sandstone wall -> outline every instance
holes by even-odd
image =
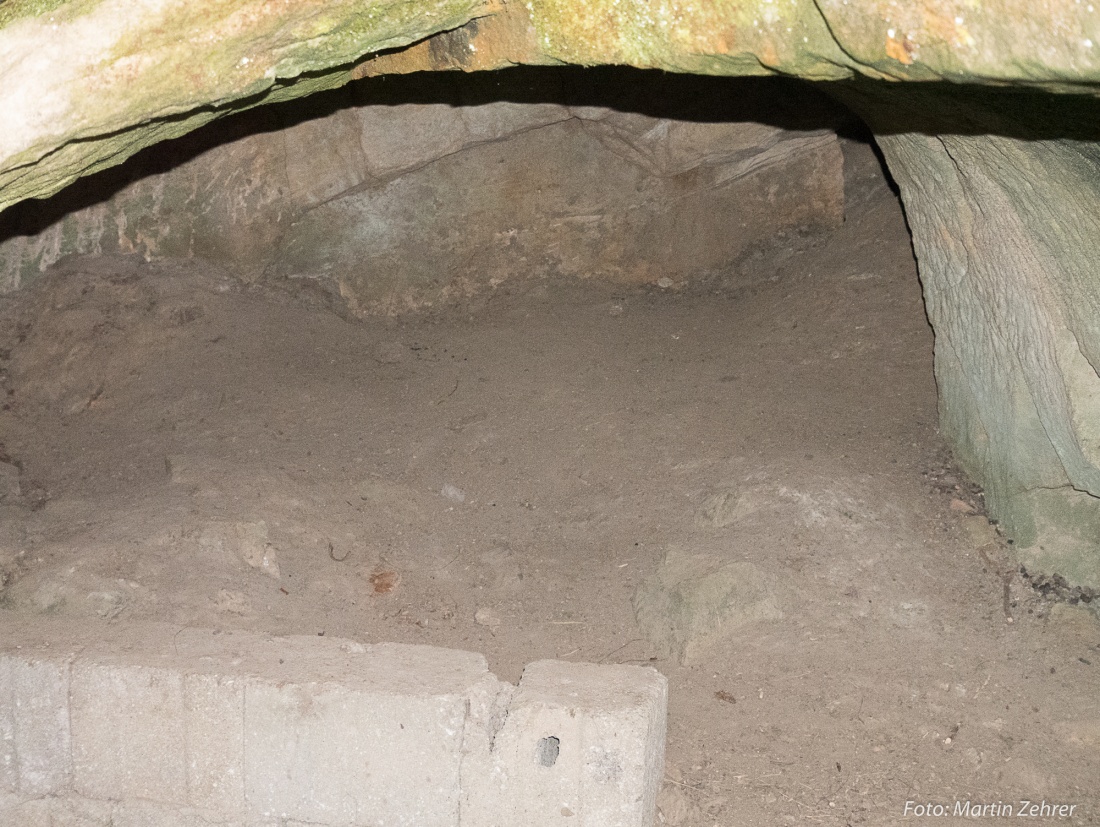
[[[1021,561],[1032,570],[1059,573],[1073,584],[1100,588],[1100,280],[1096,277],[1100,251],[1100,152],[1095,141],[1081,139],[1100,116],[1100,106],[1091,98],[1042,98],[1034,95],[940,90],[865,101],[863,106],[882,133],[878,138],[903,196],[917,254],[929,318],[936,332],[935,361],[943,433],[969,474],[982,484],[990,514],[1017,548]]]
[[[534,276],[600,277],[626,282],[682,281],[727,266],[747,250],[792,230],[833,227],[843,218],[842,157],[826,113],[786,117],[783,106],[764,107],[770,86],[743,86],[741,100],[730,104],[728,83],[688,92],[675,84],[661,87],[637,72],[638,88],[592,89],[592,78],[547,73],[541,80],[470,80],[461,76],[403,81],[374,80],[306,107],[272,110],[143,156],[104,179],[89,181],[50,205],[20,205],[0,218],[0,289],[13,290],[67,253],[140,252],[148,256],[201,256],[229,266],[246,279],[307,282],[361,313],[416,307],[514,278]]]

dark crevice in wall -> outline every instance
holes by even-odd
[[[946,83],[882,83],[862,78],[857,80],[821,84],[823,90],[849,106],[869,123],[875,134],[886,135],[910,133],[929,135],[995,135],[1022,140],[1047,140],[1066,139],[1089,142],[1100,142],[1100,99],[1093,94],[1050,94],[1041,91]]]

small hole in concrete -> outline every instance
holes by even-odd
[[[560,749],[560,742],[559,738],[552,736],[541,738],[536,747],[536,760],[539,765],[546,767],[553,767],[558,758]]]

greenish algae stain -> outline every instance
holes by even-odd
[[[102,0],[1,0],[0,5],[0,29],[17,20],[27,18],[40,17],[50,14],[56,14],[57,22],[65,22],[87,13],[90,9],[99,4]]]
[[[814,80],[833,80],[851,77],[857,65],[838,46],[815,3],[807,1],[745,3],[727,0],[705,3],[629,0],[595,0],[583,4],[570,0],[529,0],[528,5],[541,51],[562,62],[583,64],[618,63],[646,68],[653,67],[703,74],[736,75],[791,74]]]
[[[542,53],[558,62],[592,65],[613,63],[705,74],[786,74],[810,80],[841,80],[857,74],[882,80],[1032,85],[1053,92],[1080,92],[1082,83],[1100,83],[1100,16],[1085,12],[1085,3],[1057,11],[1038,7],[1026,20],[1007,14],[999,3],[946,13],[929,0],[900,7],[890,0],[754,0],[750,2],[683,0],[526,0]],[[917,21],[907,27],[901,20]]]
[[[26,197],[50,195],[77,177],[119,162],[147,145],[186,133],[222,114],[341,85],[349,80],[349,65],[372,52],[399,47],[438,32],[463,25],[487,8],[482,0],[395,1],[390,3],[304,2],[283,15],[235,0],[197,0],[129,33],[85,83],[74,90],[76,105],[64,122],[75,125],[66,136],[44,135],[40,143],[8,159],[0,175],[0,208]],[[898,80],[975,79],[959,49],[929,39],[907,63],[885,53],[887,24],[871,0],[846,6],[811,0],[710,0],[526,0],[545,61],[589,65],[614,63],[712,75],[791,75],[813,80],[842,80],[856,73]],[[57,14],[62,21],[88,15],[103,0],[6,0],[0,3],[0,24]],[[1013,73],[1048,84],[1052,73],[1038,61],[1014,59],[999,68],[981,61],[980,80]],[[128,83],[121,77],[127,67],[147,58],[153,61]],[[305,74],[314,75],[301,85],[279,82]],[[1019,42],[1001,44],[1006,53],[1020,50]],[[983,31],[992,38],[1004,34],[995,28]],[[259,18],[235,18],[251,9]]]

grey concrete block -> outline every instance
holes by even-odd
[[[348,657],[353,682],[251,683],[246,690],[246,794],[254,814],[332,825],[374,825],[422,827],[454,827],[458,824],[463,736],[471,690],[488,675],[483,657],[469,653],[425,647],[381,645]]]
[[[68,692],[68,662],[21,657],[0,656],[0,789],[29,794],[53,794],[66,788],[71,781]]]
[[[490,813],[479,813],[479,822],[504,827],[567,825],[574,827],[647,827],[651,824],[663,770],[668,681],[653,669],[628,666],[605,666],[542,660],[526,667],[504,724],[493,745],[493,769],[489,787]],[[479,802],[471,801],[471,814],[477,810]]]
[[[76,791],[91,798],[114,799],[140,798],[183,805],[187,804],[187,774],[185,762],[185,722],[182,675],[174,670],[125,665],[104,665],[78,659],[72,666],[70,705],[74,784]]]
[[[151,802],[135,801],[125,801],[115,804],[110,823],[105,827],[281,827],[278,822],[230,818],[219,812],[192,808],[183,808]]]
[[[246,803],[244,788],[244,714],[245,680],[241,677],[200,674],[184,675],[184,696],[188,803],[195,807],[212,809],[227,815],[245,813]]]
[[[69,693],[70,686],[68,661],[34,660],[25,661],[12,660],[11,675],[14,704],[14,715],[20,792],[33,795],[54,794],[68,788],[72,780]]]
[[[77,797],[47,797],[35,798],[12,794],[0,794],[0,825],[7,827],[114,827],[112,820],[115,805],[111,802],[98,801]]]
[[[102,801],[74,795],[38,797],[0,793],[0,824],[4,827],[295,827],[285,822],[230,819],[218,812],[143,801]]]
[[[0,656],[0,793],[15,793],[18,788],[18,768],[16,750],[14,719],[14,700],[11,675],[13,659],[8,656]]]
[[[501,681],[488,673],[479,686],[472,689],[463,742],[463,758],[460,770],[462,794],[459,823],[491,827],[498,823],[498,773],[493,746],[507,719],[510,705],[516,690],[515,686]]]
[[[249,633],[142,626],[133,633],[114,627],[65,656],[41,641],[19,647],[11,639],[0,665],[0,826],[39,827],[403,827],[523,827],[560,824],[578,827],[649,827],[663,767],[666,679],[651,669],[550,662],[529,665],[518,689],[493,677],[481,655],[427,647],[386,644],[371,646],[317,637],[277,638]]]

